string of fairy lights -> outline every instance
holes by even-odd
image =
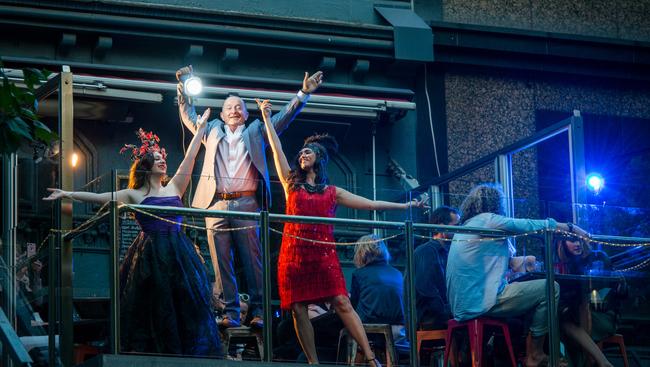
[[[127,208],[130,210],[176,226],[189,229],[202,230],[217,232],[230,232],[241,231],[260,227],[255,225],[227,228],[207,228],[203,226],[196,225],[170,219],[125,203],[120,203],[119,206]],[[66,234],[82,232],[92,226],[96,221],[100,220],[107,207],[108,203],[105,203],[96,213],[95,215],[73,229],[67,230],[62,230],[50,229],[49,233],[41,242],[37,249],[36,253],[38,254],[42,248],[46,246],[48,240],[56,233]],[[456,242],[476,242],[503,241],[509,238],[522,238],[539,236],[546,232],[546,228],[523,233],[490,237],[471,236],[467,238],[455,239]],[[616,247],[650,247],[650,242],[634,243],[619,243],[594,239],[571,232],[555,229],[553,232],[560,235],[607,246]],[[340,246],[353,246],[359,243],[358,241],[327,241],[303,237],[286,233],[280,230],[269,228],[271,232],[294,239],[318,244]],[[638,264],[622,269],[616,269],[620,272],[635,271],[650,265],[650,258],[648,258]],[[370,239],[364,242],[375,243],[394,239],[404,235],[403,231],[398,233],[380,238]],[[427,240],[432,237],[418,234],[412,234],[415,238]]]
[[[210,228],[179,222],[151,213],[128,204],[121,204],[121,205],[141,214],[147,215],[158,220],[160,220],[170,224],[177,225],[182,227],[189,228],[219,232],[232,231],[240,231],[259,227],[259,225],[246,226],[240,227],[218,229]],[[271,227],[270,231],[278,234],[296,239],[315,243],[332,245],[349,246],[356,245],[358,241],[350,242],[337,242],[317,240],[284,233]],[[404,233],[398,233],[398,234],[372,240],[372,242],[377,242],[389,240],[400,236]]]

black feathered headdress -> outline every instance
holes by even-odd
[[[338,150],[338,143],[334,137],[325,133],[326,134],[317,134],[307,137],[304,142],[303,148],[309,148],[313,150],[316,154],[318,159],[323,161],[323,165],[328,162],[330,153],[336,153]]]

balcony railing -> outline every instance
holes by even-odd
[[[112,246],[111,266],[113,275],[111,285],[111,353],[119,353],[119,303],[116,277],[119,257],[116,249],[119,249],[119,214],[125,211],[136,211],[153,215],[168,214],[198,217],[217,217],[255,220],[259,222],[264,273],[264,296],[263,301],[266,324],[264,330],[264,350],[272,352],[272,328],[271,275],[270,236],[271,230],[270,223],[284,222],[303,223],[315,223],[400,231],[404,237],[406,258],[405,270],[406,278],[406,299],[409,340],[416,341],[416,314],[414,298],[413,263],[414,237],[415,231],[429,231],[455,233],[465,233],[491,237],[502,237],[510,235],[502,231],[477,228],[414,223],[409,220],[402,222],[296,216],[270,213],[263,211],[259,213],[209,210],[189,208],[153,206],[149,205],[121,205],[113,201],[110,205],[109,219],[111,224]],[[547,261],[545,270],[547,282],[547,301],[549,305],[549,337],[551,349],[551,357],[556,359],[559,352],[559,339],[557,319],[553,313],[555,309],[554,286],[554,274],[551,261]],[[553,246],[548,246],[553,240],[554,231],[549,229],[542,233],[535,235],[543,240],[546,259],[553,259]],[[593,235],[594,240],[643,243],[650,243],[650,239],[627,237]],[[410,361],[418,361],[415,343],[411,342]],[[263,357],[266,362],[272,362],[272,353],[265,352]]]

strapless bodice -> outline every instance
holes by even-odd
[[[172,223],[144,214],[136,212],[135,217],[136,220],[145,233],[155,231],[180,231],[181,225],[182,217],[177,215],[155,214],[158,216],[174,222]],[[164,197],[147,197],[140,203],[144,205],[166,206],[184,207],[179,196],[166,196]]]

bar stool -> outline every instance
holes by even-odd
[[[99,348],[85,344],[75,344],[73,351],[73,362],[76,366],[76,364],[80,364],[90,358],[100,354],[101,352]]]
[[[618,345],[621,354],[623,359],[624,367],[629,367],[628,359],[627,356],[626,349],[623,336],[620,334],[615,334],[611,336],[602,340],[597,343],[598,347],[602,350],[605,344],[614,344]]]
[[[245,342],[250,341],[252,338],[256,343],[260,357],[260,360],[263,360],[264,351],[263,342],[262,336],[260,331],[253,331],[250,327],[242,326],[240,327],[233,327],[225,329],[223,341],[224,355],[228,356],[230,343],[236,340]]]
[[[421,348],[424,341],[432,341],[441,340],[446,341],[447,332],[446,328],[442,330],[419,330],[416,332],[417,344],[417,348],[418,358],[420,358]]]
[[[383,336],[385,341],[385,352],[387,361],[386,362],[387,367],[391,367],[396,365],[394,345],[391,325],[387,324],[362,324],[367,335],[378,334]],[[347,364],[354,367],[357,350],[357,343],[348,333],[347,329],[344,328],[340,330],[337,352],[337,360],[340,353],[341,341],[345,336],[347,347]]]
[[[462,328],[467,328],[469,333],[470,347],[472,358],[472,367],[479,367],[482,362],[483,352],[482,354],[484,329],[487,326],[498,327],[502,329],[506,343],[508,348],[512,366],[516,367],[516,362],[509,332],[508,326],[505,322],[490,318],[480,317],[464,322],[459,322],[453,319],[448,321],[448,325],[446,339],[446,346],[451,345],[451,340],[454,330]],[[449,348],[445,348],[444,366],[447,366],[449,359]]]

